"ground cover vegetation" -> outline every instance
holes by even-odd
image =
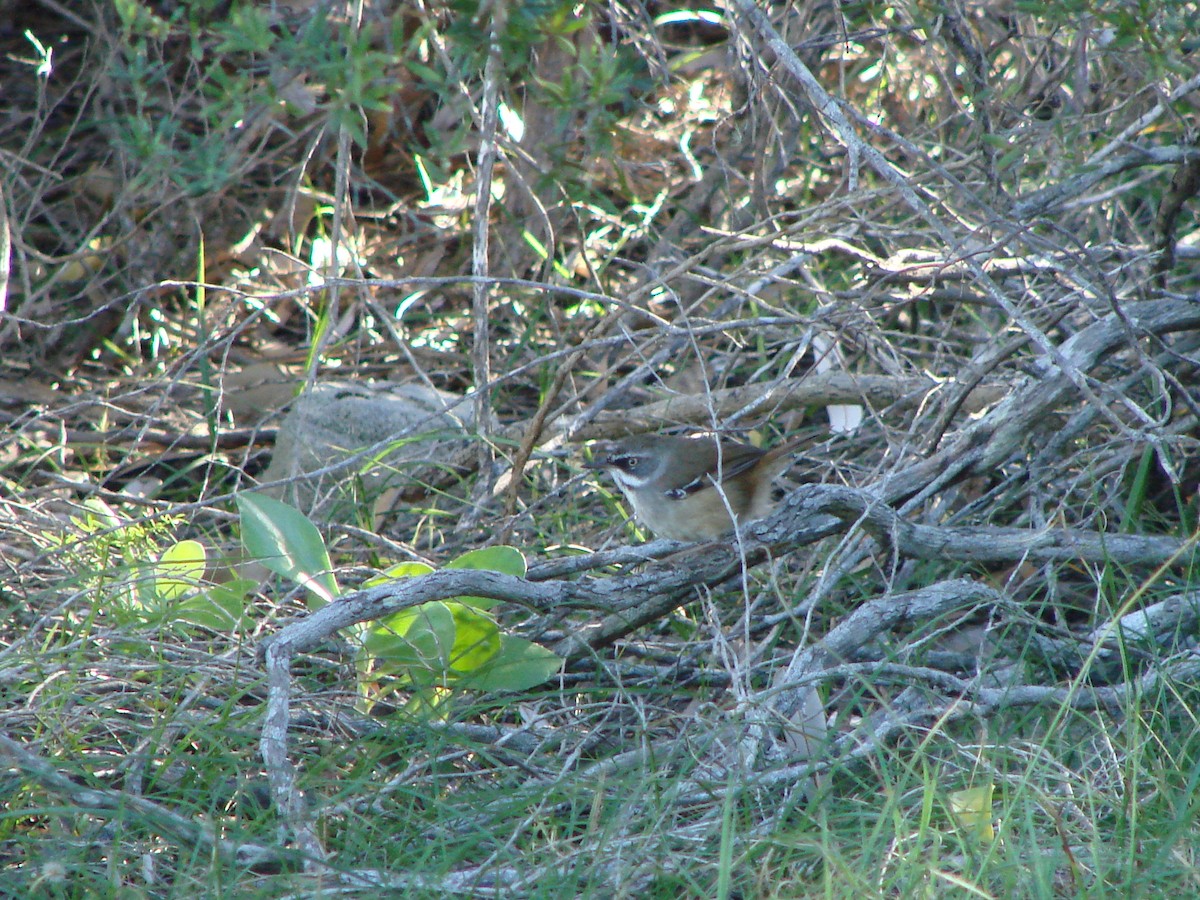
[[[1200,599],[1196,573],[1200,424],[1200,16],[1194,3],[1056,2],[399,2],[395,0],[0,0],[0,810],[0,895],[26,897],[342,896],[615,897],[1192,897],[1198,890]],[[642,432],[715,430],[766,446],[805,436],[774,515],[715,545],[682,548],[639,531],[611,486],[583,470],[593,441]],[[350,515],[329,516],[257,492],[291,399],[326,382],[415,382],[464,399],[467,433],[427,427],[348,451],[330,471],[356,498]],[[383,461],[397,478],[385,504],[365,471]]]

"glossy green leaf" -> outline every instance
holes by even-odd
[[[492,619],[472,606],[454,601],[448,601],[444,604],[450,611],[454,619],[456,629],[454,643],[448,658],[450,674],[456,676],[473,672],[483,666],[500,651],[502,639],[498,626]]]
[[[514,547],[502,545],[471,550],[446,564],[445,569],[466,569],[482,571],[490,571],[523,578],[527,571],[527,562],[521,551]],[[455,599],[485,611],[499,602],[491,598],[472,596],[463,596]]]
[[[374,623],[363,636],[362,652],[370,661],[372,675],[392,675],[406,678],[418,684],[440,683],[445,675],[455,642],[456,626],[453,614],[444,603],[435,601],[413,608],[400,611]]]
[[[395,579],[407,577],[417,577],[435,571],[434,567],[420,561],[408,561],[393,565],[381,573],[363,582],[361,588],[369,588],[385,584]]]
[[[261,494],[240,494],[236,499],[242,523],[242,540],[248,555],[275,573],[304,587],[310,594],[310,608],[332,601],[338,592],[327,550],[319,532],[309,519],[293,507]]]
[[[524,691],[543,683],[555,675],[561,668],[563,660],[555,654],[539,645],[521,638],[502,634],[500,651],[480,668],[461,679],[458,686],[483,691]]]

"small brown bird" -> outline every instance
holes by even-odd
[[[639,435],[602,447],[598,456],[585,467],[609,472],[630,505],[636,519],[660,537],[683,541],[711,540],[733,530],[735,521],[740,525],[764,517],[772,510],[773,480],[789,465],[788,455],[795,451],[801,441],[792,441],[767,451],[746,444],[709,434],[697,436]]]

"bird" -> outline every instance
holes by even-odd
[[[608,472],[628,502],[635,518],[658,537],[691,542],[716,539],[740,526],[769,514],[773,505],[773,482],[790,463],[789,455],[801,444],[799,438],[768,450],[710,433],[695,436],[652,434],[638,435],[599,446],[597,455],[584,468]]]

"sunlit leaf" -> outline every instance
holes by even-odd
[[[207,561],[205,547],[196,540],[183,540],[169,547],[162,553],[155,567],[154,593],[164,601],[174,601],[186,593],[197,591],[206,569]]]
[[[242,522],[242,540],[248,555],[275,573],[304,587],[318,604],[310,603],[310,607],[332,601],[338,592],[327,550],[319,532],[309,519],[293,507],[261,494],[238,494],[237,502]]]
[[[449,600],[446,605],[453,615],[456,627],[455,640],[448,659],[449,668],[456,676],[478,670],[501,650],[501,635],[498,627],[492,619],[472,606]]]
[[[88,512],[95,523],[104,528],[113,529],[120,527],[123,523],[121,518],[108,503],[97,497],[89,497],[83,501],[82,505]],[[86,527],[86,518],[72,516],[73,521]]]

